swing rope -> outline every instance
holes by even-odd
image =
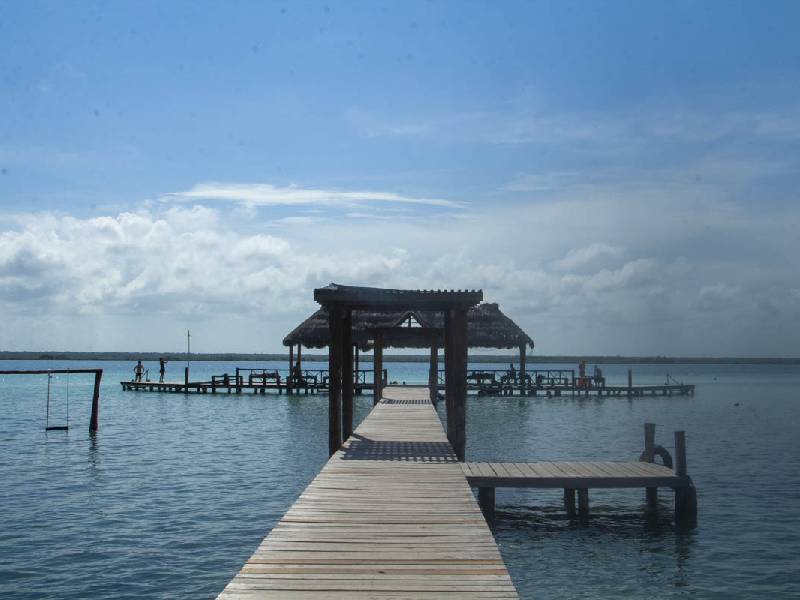
[[[69,368],[67,371],[66,394],[66,423],[67,429],[69,426],[69,395],[70,375]]]
[[[69,394],[70,372],[71,371],[67,370],[66,389],[66,421],[65,425],[50,426],[49,422],[51,399],[51,385],[53,374],[48,371],[47,376],[48,376],[47,391],[46,418],[46,431],[54,430],[67,431],[69,430]]]
[[[52,373],[48,372],[47,375],[47,388],[46,411],[46,430],[49,429],[50,400],[51,388],[51,383]]]

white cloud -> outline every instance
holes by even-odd
[[[330,282],[409,288],[480,288],[535,337],[541,353],[579,352],[689,354],[800,354],[800,311],[797,294],[800,214],[794,207],[759,211],[718,201],[676,200],[668,193],[651,193],[646,203],[637,198],[566,199],[551,203],[466,213],[469,218],[443,218],[430,222],[330,219],[302,228],[267,229],[234,211],[195,206],[170,206],[86,219],[46,213],[4,218],[12,224],[0,233],[0,303],[7,325],[0,334],[0,347],[71,347],[108,348],[112,339],[121,347],[160,348],[189,324],[209,350],[279,350],[281,337],[315,308],[312,290]]]
[[[614,260],[620,258],[624,253],[624,249],[618,246],[600,242],[596,242],[588,246],[570,250],[565,257],[553,262],[553,266],[558,270],[564,270],[569,271],[598,265],[609,260]]]
[[[209,182],[197,184],[188,190],[164,195],[162,201],[193,203],[201,201],[210,201],[234,203],[250,206],[304,206],[315,205],[352,208],[370,204],[393,204],[424,205],[452,209],[463,209],[466,205],[462,202],[438,198],[421,198],[390,192],[364,191],[348,191],[312,188],[304,188],[296,186],[278,186],[266,183],[228,183]]]

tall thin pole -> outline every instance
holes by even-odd
[[[190,366],[190,333],[187,328],[187,348],[186,365],[184,375],[184,393],[188,393],[189,378]]]

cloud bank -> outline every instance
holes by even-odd
[[[7,216],[0,238],[0,306],[8,323],[0,337],[3,348],[149,349],[180,348],[180,332],[189,325],[210,351],[278,351],[283,335],[315,308],[311,290],[332,281],[368,285],[419,288],[481,288],[536,339],[538,353],[800,355],[800,270],[795,259],[800,253],[796,226],[800,219],[797,208],[752,211],[746,206],[694,199],[678,201],[666,196],[652,197],[646,203],[624,198],[572,199],[483,212],[471,211],[456,218],[397,222],[368,218],[324,222],[312,229],[286,224],[272,230],[265,214],[257,225],[232,211],[198,205],[155,207],[89,219],[50,213]]]

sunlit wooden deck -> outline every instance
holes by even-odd
[[[380,402],[320,472],[220,595],[223,600],[250,598],[518,598],[515,589],[492,536],[430,402],[428,388],[387,387]]]
[[[644,488],[665,487],[676,488],[689,486],[688,478],[676,476],[672,469],[659,464],[642,462],[549,462],[515,463],[464,463],[462,467],[469,482],[473,487],[569,488],[573,489],[588,488]]]

